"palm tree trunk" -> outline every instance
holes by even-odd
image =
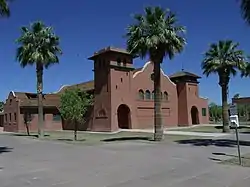
[[[228,88],[228,84],[225,84],[225,83],[221,85],[222,93],[222,114],[223,128],[223,132],[228,132],[230,131],[229,126],[229,121],[228,106],[227,100],[228,92],[227,94]]]
[[[36,71],[37,75],[37,87],[38,103],[38,136],[40,137],[44,137],[43,122],[44,124],[43,119],[43,65],[39,63],[37,63]]]
[[[157,141],[161,141],[163,138],[163,128],[161,114],[161,79],[160,66],[160,62],[156,61],[152,61],[154,62],[154,92],[155,90],[154,99],[154,140]]]

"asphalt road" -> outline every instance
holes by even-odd
[[[133,142],[111,143],[103,145],[91,146],[82,146],[53,142],[34,140],[21,137],[13,137],[5,135],[0,135],[0,187],[104,187],[225,187],[249,187],[250,181],[250,169],[236,166],[228,166],[216,163],[216,160],[227,158],[222,154],[236,154],[236,148],[230,144],[230,141],[220,140],[213,141],[209,140],[205,141],[201,140],[190,141],[186,141],[178,143],[160,144],[140,143]],[[250,152],[250,143],[241,148],[243,152]],[[249,135],[245,135],[242,139],[248,140]]]

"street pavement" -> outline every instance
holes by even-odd
[[[15,137],[7,135],[0,135],[0,187],[105,187],[249,187],[250,183],[250,169],[248,168],[218,164],[217,161],[225,159],[227,155],[236,154],[237,150],[235,146],[232,142],[233,136],[221,139],[193,140],[182,141],[174,143],[161,143],[157,144],[153,143],[130,142],[115,142],[92,146],[75,145],[58,142],[54,142],[35,140],[22,137]],[[241,135],[241,139],[245,141],[241,148],[243,153],[250,152],[250,142],[246,141],[250,139],[250,135]]]

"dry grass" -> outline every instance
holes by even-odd
[[[77,137],[78,141],[74,141],[74,133],[71,131],[55,131],[53,132],[46,132],[45,135],[44,140],[60,141],[63,142],[77,144],[91,145],[107,143],[116,142],[123,142],[127,141],[147,143],[154,143],[153,139],[153,135],[152,133],[140,132],[128,132],[106,133],[101,133],[81,132],[83,131],[78,132]],[[196,138],[201,138],[199,137],[194,136],[174,135],[165,135],[164,140],[160,143],[174,142],[180,140],[186,140]],[[24,133],[14,133],[10,135],[17,136],[22,136],[29,137]],[[29,138],[37,138],[37,134],[34,133],[33,132]]]

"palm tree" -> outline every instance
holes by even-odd
[[[165,56],[172,60],[176,53],[180,53],[183,49],[186,43],[183,34],[185,32],[185,28],[181,26],[176,25],[177,20],[176,15],[169,10],[165,10],[159,7],[146,7],[144,11],[144,15],[136,14],[134,17],[135,23],[129,26],[127,30],[126,36],[127,40],[127,49],[132,55],[139,56],[143,59],[149,54],[150,59],[154,64],[153,76],[154,78],[154,88],[155,92],[154,97],[154,125],[155,129],[154,138],[155,141],[161,141],[163,138],[163,128],[161,116],[161,83],[160,74],[161,64]]]
[[[245,56],[243,51],[238,49],[239,44],[234,42],[230,40],[226,40],[224,41],[220,41],[216,43],[211,44],[209,49],[205,54],[204,59],[202,63],[203,75],[204,73],[207,77],[211,74],[218,74],[219,78],[219,84],[221,88],[222,94],[222,108],[223,132],[228,132],[229,130],[228,107],[228,101],[227,103],[228,95],[228,89],[230,78],[231,76],[235,76],[237,74],[237,70],[241,71],[242,73],[245,69],[246,65]]]
[[[21,27],[21,36],[17,40],[18,47],[16,57],[20,64],[23,68],[29,65],[36,65],[37,84],[38,104],[38,133],[41,138],[44,134],[43,129],[43,72],[44,68],[48,68],[54,64],[59,63],[59,59],[58,56],[62,54],[61,50],[59,46],[59,37],[54,34],[52,27],[46,27],[43,22],[38,21],[30,25],[30,27]]]
[[[10,12],[7,1],[9,0],[0,0],[0,17],[9,17],[10,16]]]
[[[250,24],[250,0],[241,0],[241,2],[240,6],[243,19],[247,22],[246,23]]]

